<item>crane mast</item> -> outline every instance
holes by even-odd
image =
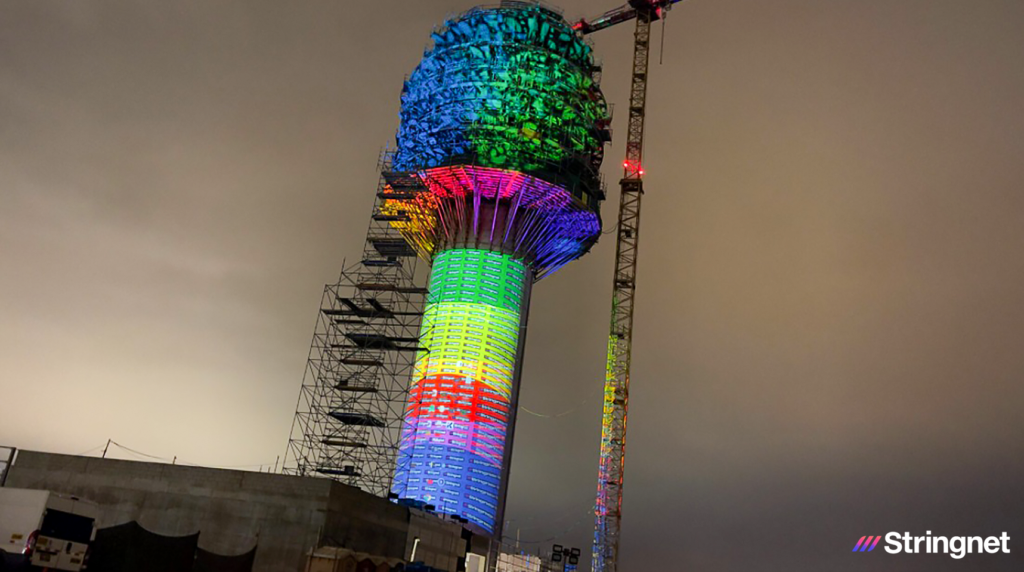
[[[637,12],[624,175],[620,183],[620,201],[617,226],[617,240],[605,384],[603,395],[603,410],[598,483],[595,510],[595,533],[592,565],[594,572],[615,572],[617,565],[621,518],[622,491],[624,472],[632,339],[641,202],[643,194],[642,159],[648,62],[649,58],[651,12]]]
[[[602,430],[597,491],[595,507],[595,529],[592,566],[593,572],[616,572],[618,564],[630,375],[634,309],[641,206],[643,194],[643,146],[650,43],[650,29],[652,21],[663,18],[667,9],[680,0],[632,0],[627,4],[590,21],[582,20],[574,27],[582,33],[588,34],[632,19],[636,21],[624,175],[620,182],[620,201],[617,225],[617,238],[610,327],[603,399]]]

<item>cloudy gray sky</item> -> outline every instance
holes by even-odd
[[[624,569],[735,571],[1020,570],[1024,558],[1024,164],[1024,4],[1016,0],[686,0],[668,21],[663,64],[653,68],[622,548]],[[323,284],[335,278],[343,258],[358,256],[376,184],[376,155],[394,136],[402,80],[422,55],[432,25],[474,3],[436,0],[360,2],[1,0],[0,16],[0,443],[71,454],[93,451],[109,438],[156,456],[218,466],[271,464],[284,450]],[[534,411],[563,417],[520,416],[509,501],[509,533],[548,546],[551,538],[586,549],[590,543],[613,242],[606,239],[587,256],[535,287],[521,403]],[[1011,534],[1009,556],[897,556],[850,553],[856,539],[893,530],[958,535]],[[609,99],[620,107],[606,175],[616,181],[627,100],[631,31],[626,25],[594,36]],[[597,15],[617,2],[565,0],[567,17]],[[604,218],[614,220],[614,192]]]

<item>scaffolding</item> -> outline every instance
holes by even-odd
[[[284,472],[291,474],[324,476],[361,489],[385,498],[391,489],[409,383],[418,350],[419,329],[426,297],[426,276],[417,276],[417,254],[390,223],[408,216],[405,212],[381,211],[394,150],[383,151],[377,168],[381,175],[361,260],[352,264],[344,264],[337,282],[325,286],[285,457]]]
[[[0,446],[0,487],[4,487],[10,469],[14,462],[18,449],[13,447]]]

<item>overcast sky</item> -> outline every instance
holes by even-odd
[[[651,68],[644,204],[622,542],[622,569],[761,572],[1021,570],[1024,558],[1024,2],[1012,0],[686,0],[667,22],[663,65]],[[323,285],[336,277],[343,259],[359,256],[376,185],[377,152],[394,136],[402,81],[420,58],[433,25],[474,3],[436,0],[356,2],[0,0],[0,445],[92,455],[110,438],[150,455],[218,466],[272,464],[284,451]],[[547,547],[554,540],[589,551],[614,244],[607,236],[590,254],[534,287],[521,404],[550,418],[519,415],[506,532]],[[924,530],[947,535],[1011,534],[1012,555],[966,557],[851,554],[860,536]],[[631,26],[595,35],[607,98],[619,107],[605,175],[618,181],[628,94]],[[595,16],[620,1],[565,0],[567,17]],[[614,222],[617,193],[612,192],[603,217]]]

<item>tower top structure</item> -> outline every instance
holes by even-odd
[[[404,198],[417,187],[427,190],[416,200],[392,204],[394,212],[404,211],[411,220],[394,222],[424,259],[429,260],[438,252],[452,246],[469,246],[511,254],[529,263],[539,278],[587,252],[601,233],[600,204],[604,197],[599,173],[605,143],[610,139],[608,109],[597,82],[591,46],[555,11],[529,2],[504,2],[496,7],[473,9],[445,23],[432,34],[432,44],[404,86],[397,146],[393,192]],[[508,202],[507,218],[487,205]]]

